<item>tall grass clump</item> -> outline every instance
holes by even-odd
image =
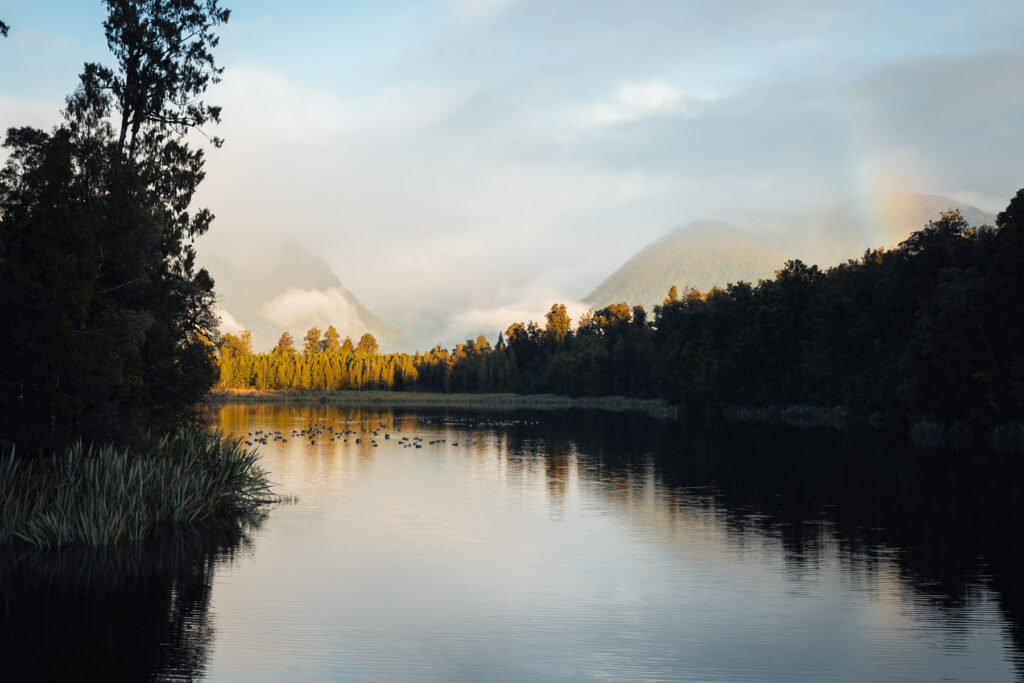
[[[781,425],[796,427],[815,427],[841,429],[846,428],[848,417],[847,412],[842,406],[815,406],[799,404],[760,407],[754,406],[732,406],[722,409],[718,415],[727,422],[756,424]]]
[[[996,425],[992,429],[990,435],[991,445],[993,449],[999,452],[1017,455],[1024,455],[1024,422],[1013,422]]]
[[[931,419],[920,419],[910,427],[909,435],[911,442],[918,447],[927,450],[934,450],[969,451],[977,445],[977,435],[973,425],[960,421],[946,423]]]
[[[258,452],[216,431],[195,431],[151,439],[147,447],[136,449],[74,444],[61,453],[37,458],[19,458],[14,450],[0,456],[0,544],[19,540],[38,547],[59,547],[71,545],[101,546],[144,539],[157,524],[165,522],[200,522],[219,515],[250,512],[261,504],[274,501],[265,472],[258,465]]]
[[[909,435],[911,442],[917,446],[924,449],[942,449],[946,444],[945,424],[935,420],[925,419],[921,419],[914,423],[910,428]]]

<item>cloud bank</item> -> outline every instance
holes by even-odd
[[[870,207],[892,189],[953,196],[997,212],[1024,182],[1024,89],[1019,88],[1024,5],[996,0],[897,3],[794,0],[785,3],[570,0],[554,3],[519,0],[450,0],[285,7],[279,3],[250,2],[235,8],[218,50],[225,80],[208,94],[223,107],[225,148],[211,152],[197,205],[210,207],[218,218],[198,250],[238,261],[239,246],[286,236],[321,256],[368,308],[407,332],[409,345],[450,343],[507,325],[497,317],[542,314],[553,301],[577,301],[641,247],[675,226],[702,218],[720,218],[756,230],[758,213],[782,217],[852,204]],[[58,109],[84,59],[101,59],[102,35],[97,21],[88,35],[55,41],[45,55],[12,35],[4,47],[12,79],[0,117],[33,116]],[[85,21],[63,21],[71,4],[41,0],[18,6],[18,27],[61,32],[85,30]],[[349,314],[330,293],[306,291],[267,305],[275,321],[295,320],[292,310],[343,319]],[[552,299],[541,304],[531,287]]]
[[[290,288],[260,306],[259,312],[263,317],[283,330],[302,334],[313,325],[323,331],[332,324],[342,337],[350,336],[357,340],[365,332],[380,332],[368,328],[355,307],[349,303],[341,290],[333,288],[323,290]]]

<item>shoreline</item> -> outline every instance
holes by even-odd
[[[400,407],[437,407],[554,410],[573,409],[592,409],[616,412],[639,411],[661,418],[677,418],[680,409],[660,399],[642,399],[618,396],[604,397],[573,397],[552,394],[470,393],[399,392],[377,390],[363,391],[219,389],[215,389],[206,396],[211,404],[238,403],[288,403],[342,405],[370,405]]]
[[[21,547],[49,548],[114,546],[147,540],[168,524],[210,524],[233,519],[236,524],[263,505],[282,501],[273,493],[265,471],[260,468],[258,450],[246,447],[240,438],[229,437],[216,430],[180,431],[171,435],[154,437],[139,448],[106,444],[85,444],[79,441],[61,451],[36,458],[18,455],[14,448],[0,455],[0,470],[4,475],[0,485],[0,548]]]
[[[643,399],[619,396],[583,397],[549,394],[409,392],[376,390],[363,391],[214,389],[206,397],[209,404],[250,403],[279,403],[420,408],[458,408],[508,410],[546,410],[584,409],[614,412],[642,412],[659,419],[680,419],[685,409],[660,399]],[[847,431],[860,427],[900,432],[919,449],[961,451],[981,447],[1004,453],[1024,455],[1024,421],[985,426],[920,419],[907,426],[899,426],[877,414],[865,415],[852,412],[840,406],[815,406],[794,404],[766,406],[733,406],[705,412],[703,418],[724,424],[778,426],[800,429],[825,429]]]

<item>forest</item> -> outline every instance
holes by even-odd
[[[673,287],[652,312],[623,302],[585,313],[574,326],[562,304],[553,305],[542,323],[514,322],[491,345],[484,335],[448,350],[438,347],[426,352],[381,354],[369,333],[356,345],[333,330],[309,329],[299,350],[286,332],[272,351],[254,354],[248,334],[224,335],[219,348],[220,388],[353,390],[380,389],[443,392],[504,392],[657,398],[707,412],[735,406],[801,405],[845,408],[858,415],[902,425],[923,419],[990,426],[1022,419],[1024,408],[1024,193],[1021,189],[997,219],[997,226],[969,226],[958,211],[946,212],[892,249],[870,249],[860,258],[823,270],[796,260],[787,261],[773,279],[732,284],[704,292]]]
[[[220,121],[220,108],[201,99],[223,72],[212,55],[230,13],[215,0],[106,0],[103,29],[114,64],[86,63],[61,112],[61,122],[49,130],[26,126],[8,128],[2,142],[7,156],[0,170],[0,305],[8,321],[0,343],[0,542],[49,547],[81,544],[98,546],[145,538],[165,522],[208,520],[252,511],[272,498],[256,452],[202,424],[198,405],[217,379],[215,298],[210,273],[196,265],[195,240],[212,226],[213,213],[191,203],[205,175],[205,150],[194,143],[198,132],[216,149],[222,141],[205,131]],[[0,35],[15,30],[0,22]]]

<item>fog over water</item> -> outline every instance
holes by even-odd
[[[450,344],[483,331],[492,337],[514,317],[538,318],[552,301],[578,301],[639,248],[681,223],[715,217],[776,238],[782,246],[799,244],[809,216],[830,216],[840,206],[874,217],[891,192],[938,194],[998,212],[1024,181],[1023,93],[1019,86],[1024,7],[1008,2],[790,2],[765,7],[737,1],[711,3],[476,0],[368,4],[255,0],[236,4],[217,52],[226,74],[209,99],[224,106],[224,149],[212,150],[200,199],[218,218],[199,250],[243,265],[250,252],[271,252],[286,240],[322,256],[349,292],[405,335],[408,346]],[[84,60],[105,60],[101,3],[43,0],[0,5],[12,34],[2,44],[6,81],[0,95],[0,125],[51,125]],[[882,247],[884,235],[869,235],[869,243]],[[779,234],[783,224],[798,234]]]

